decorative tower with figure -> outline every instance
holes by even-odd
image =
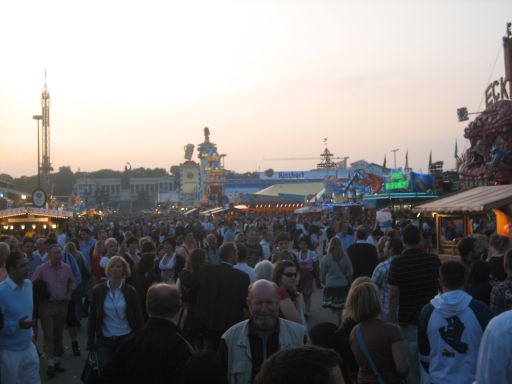
[[[225,172],[223,161],[225,154],[218,154],[217,145],[211,142],[210,141],[210,131],[206,126],[204,129],[204,142],[198,145],[198,157],[200,160],[200,189],[201,193],[200,200],[203,203],[207,203],[212,205],[216,205],[224,203],[223,198],[224,194]]]

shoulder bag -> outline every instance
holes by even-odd
[[[371,368],[375,377],[376,377],[378,384],[385,384],[385,382],[370,354],[368,350],[362,333],[361,324],[357,324],[355,327],[355,331],[360,350],[365,357]]]

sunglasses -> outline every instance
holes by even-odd
[[[283,273],[283,275],[289,278],[295,278],[297,277],[297,273]]]

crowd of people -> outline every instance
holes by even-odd
[[[374,222],[352,222],[342,217],[317,216],[303,217],[241,216],[218,219],[193,217],[155,217],[147,216],[116,216],[100,219],[72,219],[57,232],[23,236],[3,235],[0,240],[0,384],[40,382],[40,361],[45,361],[48,380],[66,369],[62,364],[64,332],[69,332],[73,356],[85,356],[101,383],[409,383],[512,383],[512,335],[508,324],[512,319],[512,248],[508,237],[478,233],[457,242],[461,261],[443,261],[432,252],[427,226],[403,223],[383,233]],[[312,294],[322,289],[322,307],[331,310],[336,322],[310,323]],[[81,346],[77,334],[81,326],[87,330],[87,344]],[[43,350],[37,350],[38,339],[42,337]]]

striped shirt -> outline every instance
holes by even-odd
[[[399,301],[398,320],[401,325],[417,325],[420,311],[438,292],[438,271],[440,266],[440,262],[438,256],[424,253],[421,249],[408,249],[392,261],[387,284],[399,287]]]

